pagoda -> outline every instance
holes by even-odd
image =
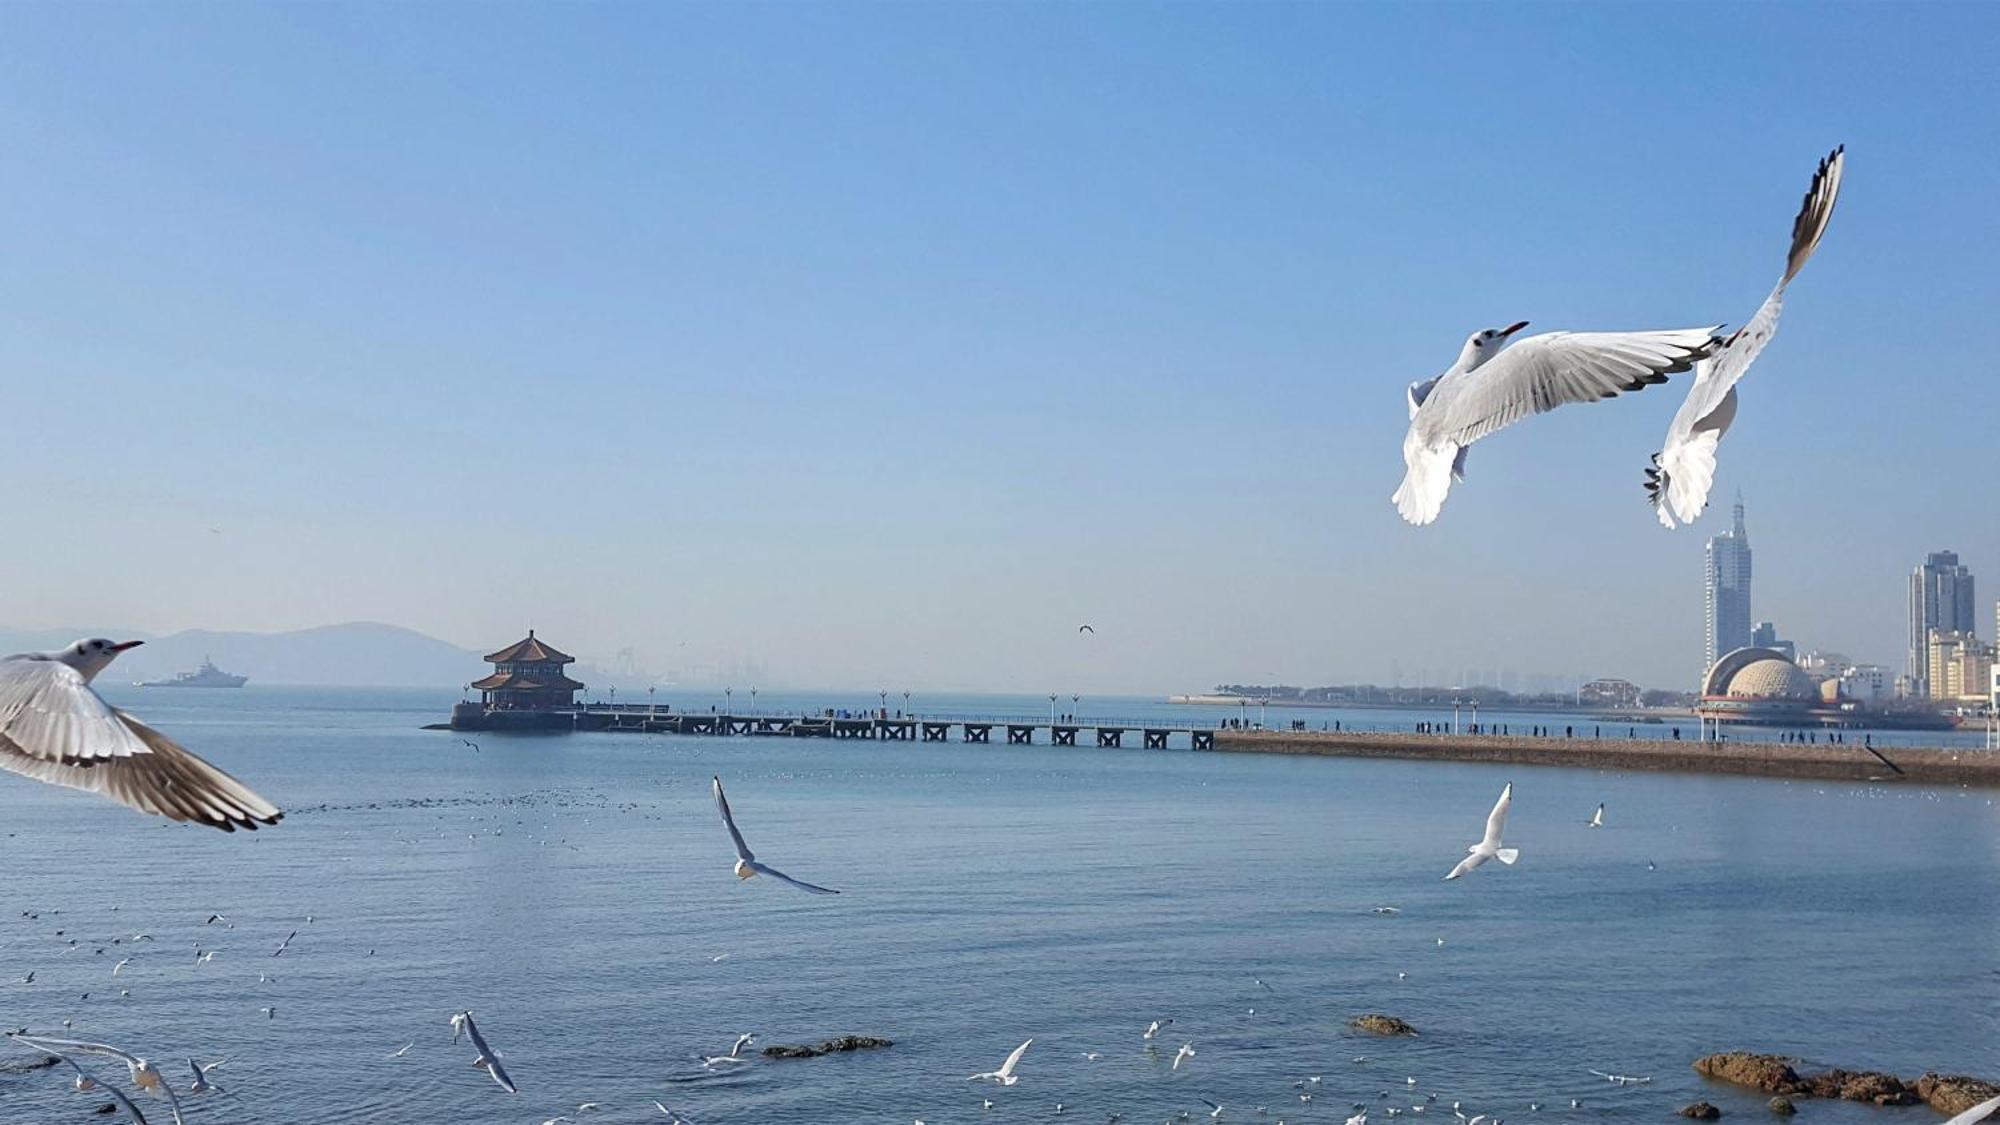
[[[481,692],[481,708],[486,711],[527,711],[542,712],[572,709],[575,704],[574,694],[586,686],[565,675],[564,666],[574,662],[574,658],[540,641],[531,629],[523,640],[484,657],[485,661],[495,665],[492,674],[468,686]]]

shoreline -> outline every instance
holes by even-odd
[[[1421,734],[1387,732],[1220,731],[1216,732],[1215,751],[1530,765],[1600,770],[1605,769],[1832,780],[1909,782],[2000,788],[2000,754],[1967,749],[1880,747],[1889,764],[1861,744],[1827,745],[1673,742]]]

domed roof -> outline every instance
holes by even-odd
[[[1736,698],[1810,701],[1818,700],[1818,685],[1815,679],[1787,660],[1767,658],[1753,661],[1745,665],[1729,678],[1723,694]]]
[[[1705,697],[1810,702],[1819,698],[1819,680],[1798,667],[1780,652],[1770,648],[1746,647],[1727,653],[1712,666],[1704,682],[1702,693]]]

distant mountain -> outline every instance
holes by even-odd
[[[399,626],[363,622],[333,625],[280,633],[261,633],[190,630],[160,637],[129,629],[0,630],[0,653],[55,649],[86,635],[145,640],[146,644],[122,657],[106,676],[121,682],[156,679],[197,668],[204,658],[212,659],[222,670],[249,676],[252,684],[303,684],[333,686],[416,686],[454,689],[491,671],[477,653]]]

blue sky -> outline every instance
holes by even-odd
[[[1467,668],[1612,675],[1681,686],[1699,672],[1701,543],[1727,516],[1667,535],[1643,506],[1639,475],[1680,398],[1677,385],[1532,420],[1479,445],[1438,526],[1408,529],[1394,515],[1405,383],[1443,369],[1468,330],[1529,318],[1537,329],[1662,328],[1747,318],[1779,272],[1791,218],[1815,161],[1836,142],[1851,150],[1840,212],[1748,383],[1717,488],[1747,494],[1759,576],[1756,610],[1801,642],[1900,665],[1905,575],[1927,550],[1955,547],[1982,578],[1982,632],[2000,588],[1993,452],[2000,416],[1991,316],[2000,294],[1994,9],[1969,5],[1120,5],[5,5],[0,20],[0,386],[11,417],[10,528],[54,549],[0,558],[0,621],[261,629],[385,619],[485,648],[529,625],[587,657],[629,648],[656,670],[759,661],[786,685],[1172,692],[1229,680],[1459,679]]]

